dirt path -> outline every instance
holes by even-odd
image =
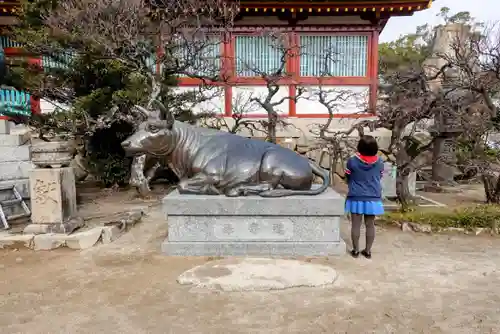
[[[373,261],[346,257],[311,260],[326,263],[338,270],[341,276],[334,286],[322,289],[295,289],[264,293],[221,293],[194,291],[175,282],[176,277],[186,270],[209,259],[203,258],[170,258],[159,255],[157,251],[167,228],[160,213],[153,213],[147,220],[113,244],[80,252],[68,251],[39,252],[17,251],[0,251],[1,295],[0,329],[2,333],[134,333],[191,333],[330,333],[498,333],[500,329],[500,277],[498,269],[500,262],[500,240],[487,237],[447,236],[429,236],[403,233],[393,230],[379,231]]]

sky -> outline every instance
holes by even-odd
[[[427,23],[434,25],[439,23],[439,18],[436,17],[441,7],[449,7],[452,14],[462,11],[469,11],[472,17],[474,17],[479,21],[493,21],[500,20],[500,0],[434,0],[431,8],[416,13],[412,16],[406,17],[394,17],[389,20],[380,37],[380,42],[385,42],[395,40],[401,35],[414,32],[417,26]]]

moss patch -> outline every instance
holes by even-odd
[[[487,228],[496,229],[497,225],[500,220],[500,205],[476,205],[478,206],[460,208],[449,211],[441,209],[431,211],[427,210],[423,211],[399,212],[388,212],[380,217],[379,221],[383,223],[396,224],[406,223],[404,222],[430,225],[433,230],[438,230],[451,227],[472,230],[478,228]]]

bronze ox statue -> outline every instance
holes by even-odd
[[[122,146],[129,155],[140,156],[154,156],[162,160],[161,164],[170,167],[179,178],[178,188],[180,193],[215,195],[223,194],[231,197],[255,194],[264,197],[279,197],[295,195],[317,195],[326,190],[329,185],[329,176],[328,172],[306,158],[278,145],[259,140],[250,139],[234,134],[196,126],[176,121],[171,113],[166,113],[166,120],[150,119],[141,123],[135,133],[122,142]],[[311,189],[315,174],[324,181],[320,187]]]

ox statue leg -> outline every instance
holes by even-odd
[[[182,180],[179,182],[178,187],[179,193],[184,194],[191,194],[214,195],[220,195],[220,192],[215,186],[219,181],[218,177],[199,173],[191,178]]]
[[[225,195],[228,197],[230,197],[247,196],[251,194],[258,194],[262,192],[267,191],[274,189],[272,185],[267,183],[262,183],[264,184],[252,185],[240,185],[236,187],[226,190]]]

